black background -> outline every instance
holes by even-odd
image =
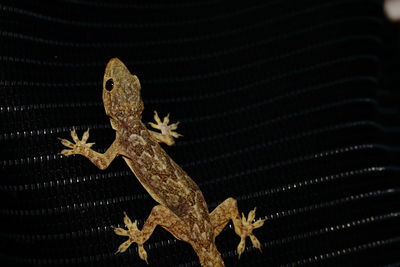
[[[181,1],[91,1],[87,0],[23,1],[1,0],[0,5],[0,143],[1,147],[0,210],[0,260],[2,265],[71,266],[148,266],[138,256],[134,246],[121,255],[113,254],[124,239],[115,235],[109,226],[121,224],[124,210],[141,225],[156,204],[135,178],[121,158],[116,159],[107,170],[101,171],[82,156],[64,157],[56,154],[63,148],[57,137],[69,138],[69,132],[74,125],[81,135],[87,128],[91,129],[90,141],[96,142],[95,149],[103,152],[112,142],[115,135],[103,110],[101,95],[104,68],[110,57],[119,57],[141,81],[145,109],[142,120],[151,121],[154,109],[162,116],[169,112],[173,121],[180,120],[179,132],[184,135],[175,146],[164,148],[199,185],[211,210],[231,195],[238,200],[240,210],[246,213],[257,206],[257,218],[269,219],[256,233],[263,246],[263,254],[249,246],[239,261],[235,251],[239,240],[230,225],[216,240],[227,266],[329,265],[357,265],[370,266],[400,263],[399,193],[400,139],[399,46],[395,28],[385,20],[380,1],[334,0],[229,1],[225,0]],[[189,245],[175,240],[168,232],[158,227],[146,245],[150,266],[198,266],[197,257]]]

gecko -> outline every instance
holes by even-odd
[[[112,129],[115,130],[115,139],[108,149],[103,153],[96,152],[91,147],[96,143],[88,143],[89,129],[79,138],[75,129],[70,132],[73,142],[60,138],[62,145],[68,148],[59,152],[65,156],[78,154],[87,158],[96,166],[102,170],[106,169],[117,156],[121,156],[148,193],[159,204],[153,207],[150,214],[140,230],[136,221],[132,221],[125,211],[123,219],[126,228],[113,227],[115,234],[129,238],[118,247],[117,253],[124,253],[132,243],[137,243],[139,257],[148,263],[148,255],[143,245],[150,237],[156,227],[160,226],[172,234],[176,239],[189,243],[193,248],[199,259],[201,266],[209,266],[218,267],[225,266],[222,257],[215,244],[215,239],[230,221],[232,221],[235,233],[241,238],[236,250],[239,257],[244,252],[248,236],[253,246],[261,250],[261,244],[253,233],[254,229],[263,226],[265,219],[254,220],[256,209],[251,210],[247,216],[240,216],[236,200],[230,196],[210,213],[204,197],[199,187],[177,163],[170,158],[160,144],[174,145],[175,139],[182,136],[176,132],[179,123],[170,123],[169,114],[161,120],[156,111],[154,113],[154,121],[148,124],[157,131],[148,129],[141,119],[144,106],[141,96],[141,85],[137,76],[130,73],[124,63],[117,58],[111,58],[106,67],[103,82],[103,102],[106,114],[109,118]]]

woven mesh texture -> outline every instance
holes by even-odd
[[[115,235],[109,226],[121,226],[123,210],[142,224],[156,203],[143,188],[120,157],[106,171],[99,170],[82,156],[64,157],[56,154],[63,148],[57,137],[69,138],[69,132],[74,126],[81,135],[87,128],[91,129],[90,142],[97,142],[93,148],[101,152],[111,144],[115,136],[102,107],[102,80],[105,66],[110,57],[119,57],[141,81],[145,109],[142,120],[151,122],[154,109],[164,116],[170,111],[172,120],[181,122],[178,132],[184,135],[175,146],[164,149],[199,185],[211,210],[228,197],[237,198],[240,210],[246,213],[257,206],[257,218],[269,219],[256,233],[263,246],[262,253],[249,246],[239,261],[235,251],[239,239],[229,225],[216,240],[227,266],[334,265],[393,265],[400,263],[400,182],[400,81],[399,30],[387,22],[382,12],[381,1],[337,0],[269,0],[239,1],[217,0],[161,1],[83,0],[27,1],[0,0],[0,7],[0,262],[6,266],[198,266],[198,260],[190,245],[175,240],[172,235],[159,227],[145,245],[150,265],[139,259],[134,246],[122,254],[113,254],[124,239]]]

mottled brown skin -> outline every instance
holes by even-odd
[[[132,222],[125,212],[124,222],[127,229],[114,228],[115,234],[130,238],[120,245],[117,252],[123,252],[133,243],[137,243],[140,258],[147,262],[147,253],[143,246],[158,224],[180,240],[190,243],[198,256],[202,266],[225,266],[222,258],[215,245],[215,238],[231,219],[234,225],[235,231],[241,238],[237,250],[239,257],[245,248],[245,241],[248,235],[254,246],[260,249],[260,243],[251,231],[263,225],[264,220],[259,220],[253,223],[255,216],[255,209],[250,212],[247,219],[243,214],[240,218],[236,202],[233,198],[229,198],[217,207],[213,212],[209,213],[203,194],[197,185],[166,153],[158,143],[173,145],[174,139],[180,136],[176,131],[178,123],[170,124],[168,115],[162,122],[155,111],[154,119],[156,123],[149,123],[153,128],[159,129],[161,133],[148,130],[141,120],[143,105],[140,95],[141,86],[137,77],[131,74],[120,60],[112,58],[107,65],[104,77],[103,88],[103,100],[106,113],[110,118],[111,125],[116,132],[116,137],[114,142],[104,154],[93,151],[90,147],[95,143],[86,143],[89,136],[89,130],[85,132],[80,141],[74,129],[71,133],[74,143],[64,139],[60,139],[63,145],[69,148],[60,153],[66,156],[77,154],[85,156],[101,169],[106,169],[116,156],[122,156],[139,181],[155,201],[159,202],[152,210],[142,229],[138,229],[136,221]]]

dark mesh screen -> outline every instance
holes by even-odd
[[[216,240],[227,266],[332,265],[344,266],[355,265],[370,266],[400,263],[399,195],[400,145],[399,29],[389,25],[382,12],[381,1],[336,0],[264,1],[191,0],[187,1],[108,1],[70,0],[48,1],[24,1],[0,0],[0,7],[0,197],[0,260],[2,266],[148,266],[138,256],[135,245],[123,254],[113,255],[124,238],[116,236],[109,226],[122,224],[123,211],[127,211],[132,219],[138,219],[140,227],[156,203],[143,188],[120,157],[106,171],[99,170],[83,156],[63,157],[57,154],[63,148],[57,137],[68,138],[73,125],[81,135],[87,128],[91,129],[90,141],[97,142],[93,149],[102,152],[112,143],[115,134],[102,107],[102,79],[105,66],[110,57],[119,57],[141,81],[145,109],[142,120],[151,121],[154,110],[181,122],[178,132],[184,135],[175,146],[164,148],[200,186],[211,210],[228,197],[237,198],[240,210],[246,213],[257,206],[257,218],[268,218],[266,224],[255,232],[263,247],[262,253],[249,246],[239,261],[235,251],[240,240],[229,225]],[[173,235],[158,227],[146,245],[150,266],[198,266],[198,260],[190,245],[175,240]]]

